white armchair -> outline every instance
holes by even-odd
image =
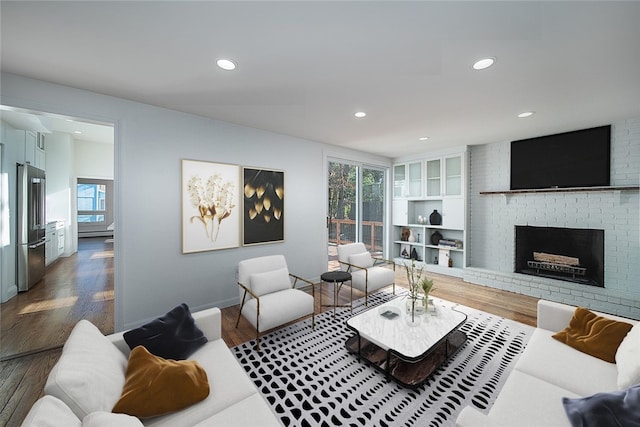
[[[314,300],[315,296],[314,283],[293,274],[289,273],[284,255],[272,255],[240,261],[238,265],[238,283],[240,290],[241,305],[236,324],[237,329],[241,315],[247,319],[256,330],[256,350],[260,350],[260,336],[266,331],[309,315],[312,315],[312,327],[315,326]],[[295,287],[300,282],[311,286],[312,295]]]
[[[393,261],[372,257],[362,242],[338,245],[338,259],[343,270],[351,273],[352,277],[352,286],[364,292],[365,292],[365,305],[368,305],[368,294],[390,285],[393,285],[393,292],[395,295],[395,264]],[[383,265],[392,266],[391,269]]]

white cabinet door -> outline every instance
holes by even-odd
[[[408,225],[408,213],[409,205],[407,200],[394,200],[392,207],[392,221],[393,225]]]
[[[444,175],[445,193],[446,196],[458,196],[462,195],[462,156],[456,156],[454,157],[449,157],[445,158],[445,171]]]
[[[464,199],[462,198],[446,198],[442,200],[443,206],[442,210],[443,224],[442,224],[444,228],[463,230],[465,222]]]
[[[393,165],[393,197],[398,198],[405,197],[406,166],[403,164]]]
[[[65,236],[64,223],[63,221],[59,221],[56,226],[57,242],[57,255],[58,257],[63,255],[64,254],[65,246]]]
[[[25,136],[25,144],[24,148],[25,152],[24,158],[26,163],[30,164],[36,168],[36,155],[37,137],[37,133],[32,131],[26,131]]]
[[[393,165],[393,198],[418,198],[422,197],[423,191],[423,161],[417,161],[414,162]]]
[[[442,195],[441,182],[441,163],[440,159],[435,159],[431,160],[426,160],[426,197],[439,197]]]
[[[408,166],[409,175],[408,184],[408,196],[413,198],[422,196],[422,161],[418,161],[420,162],[409,163]]]

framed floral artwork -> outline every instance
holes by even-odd
[[[242,214],[240,210],[240,166],[192,160],[182,160],[182,253],[189,253],[238,247],[240,240],[240,219]]]
[[[277,171],[244,167],[243,172],[244,185],[243,190],[244,195],[243,202],[243,245],[249,245],[279,242],[284,241],[284,171]]]

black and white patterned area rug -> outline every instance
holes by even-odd
[[[311,329],[311,318],[278,330],[261,338],[261,353],[254,351],[255,339],[232,348],[237,359],[285,426],[453,426],[460,411],[467,405],[472,405],[485,413],[489,410],[534,330],[532,327],[463,306],[458,306],[469,318],[459,329],[467,334],[468,340],[458,353],[438,369],[426,383],[413,391],[385,378],[384,374],[347,352],[344,342],[353,334],[344,324],[351,314],[348,309],[338,309],[334,319],[332,311],[317,315],[315,330]],[[394,295],[381,292],[369,297],[369,307],[386,301]],[[366,309],[363,299],[354,302],[354,314]]]

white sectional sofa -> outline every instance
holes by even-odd
[[[86,321],[81,321],[65,344],[61,358],[51,372],[45,387],[45,396],[37,401],[23,422],[22,426],[181,426],[229,426],[281,426],[280,422],[243,370],[221,337],[221,312],[217,307],[192,314],[196,324],[208,339],[207,343],[192,354],[189,360],[195,360],[206,370],[210,391],[207,398],[179,411],[143,420],[127,415],[110,413],[119,397],[125,380],[126,363],[130,350],[121,333],[104,337],[95,326]]]
[[[463,409],[456,421],[457,427],[489,427],[493,426],[520,427],[570,427],[571,424],[565,412],[562,401],[563,397],[574,398],[585,397],[604,392],[611,392],[619,390],[617,365],[583,353],[551,337],[568,326],[576,307],[543,300],[539,300],[537,312],[537,327],[519,360],[508,378],[497,399],[487,415],[470,406]],[[601,313],[595,313],[602,316],[636,325],[637,321]]]

